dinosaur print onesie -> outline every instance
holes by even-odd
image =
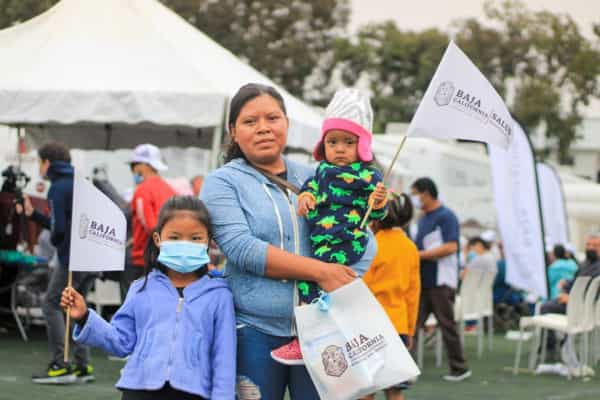
[[[360,229],[360,225],[368,207],[368,200],[376,185],[382,181],[382,174],[367,163],[358,161],[346,166],[337,166],[322,160],[317,168],[315,176],[307,180],[301,188],[301,196],[306,195],[313,196],[316,202],[316,207],[307,214],[306,218],[309,225],[312,254],[314,258],[330,263],[336,263],[344,265],[352,265],[360,260],[365,251],[368,239],[366,228]],[[301,281],[298,285],[301,302],[308,304],[318,297],[320,290],[316,284],[312,282]],[[386,214],[386,207],[379,209],[373,209],[368,220],[382,220]]]

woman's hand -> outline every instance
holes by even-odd
[[[387,192],[383,182],[380,182],[376,185],[375,189],[371,195],[369,199],[370,202],[373,202],[373,206],[376,208],[381,205],[381,203],[385,201],[386,200]]]
[[[85,300],[82,295],[78,293],[75,289],[68,287],[63,290],[60,305],[64,309],[66,313],[69,306],[70,315],[73,320],[78,321],[82,319],[86,314],[88,310]]]
[[[411,351],[414,345],[414,340],[413,336],[407,336],[407,341],[406,346],[407,350]]]
[[[297,212],[299,216],[306,217],[306,216],[310,210],[314,210],[316,206],[316,202],[313,196],[301,196],[298,200],[298,208]]]
[[[322,263],[323,265],[320,275],[321,277],[316,281],[320,288],[327,292],[330,292],[348,284],[358,277],[355,271],[354,271],[349,267],[343,265],[330,263]]]

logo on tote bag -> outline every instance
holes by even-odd
[[[366,360],[376,353],[382,350],[386,347],[386,342],[384,336],[380,334],[370,338],[365,335],[360,334],[344,344],[343,347],[332,345],[327,346],[321,354],[325,372],[328,376],[338,377],[342,376],[349,366],[353,367]]]
[[[326,374],[330,376],[336,377],[340,377],[347,370],[348,364],[344,352],[343,348],[335,345],[331,345],[326,347],[322,354],[322,360]]]

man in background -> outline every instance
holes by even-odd
[[[459,258],[458,254],[459,244],[459,224],[456,215],[439,201],[437,186],[430,178],[424,177],[415,181],[411,187],[412,193],[411,199],[416,208],[420,208],[424,213],[419,220],[415,241],[418,248],[421,261],[421,282],[422,288],[417,328],[422,328],[430,313],[434,314],[441,330],[448,357],[450,372],[444,379],[453,382],[459,382],[471,376],[471,372],[467,365],[454,317],[454,302],[458,279]]]
[[[162,159],[160,151],[156,146],[149,144],[142,144],[135,147],[129,162],[136,186],[131,203],[133,233],[131,255],[133,265],[126,269],[126,279],[129,284],[143,275],[144,269],[144,263],[143,254],[149,237],[156,225],[160,209],[167,200],[176,194],[175,190],[160,176],[160,172],[168,170]]]

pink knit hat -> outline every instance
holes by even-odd
[[[337,91],[326,109],[325,113],[326,117],[323,123],[321,136],[316,146],[313,151],[313,156],[317,161],[321,161],[325,158],[322,149],[322,144],[326,134],[332,130],[341,130],[358,136],[358,156],[361,162],[369,162],[373,160],[373,156],[371,148],[372,136],[373,114],[369,99],[365,94],[356,89],[349,88],[345,88]]]

